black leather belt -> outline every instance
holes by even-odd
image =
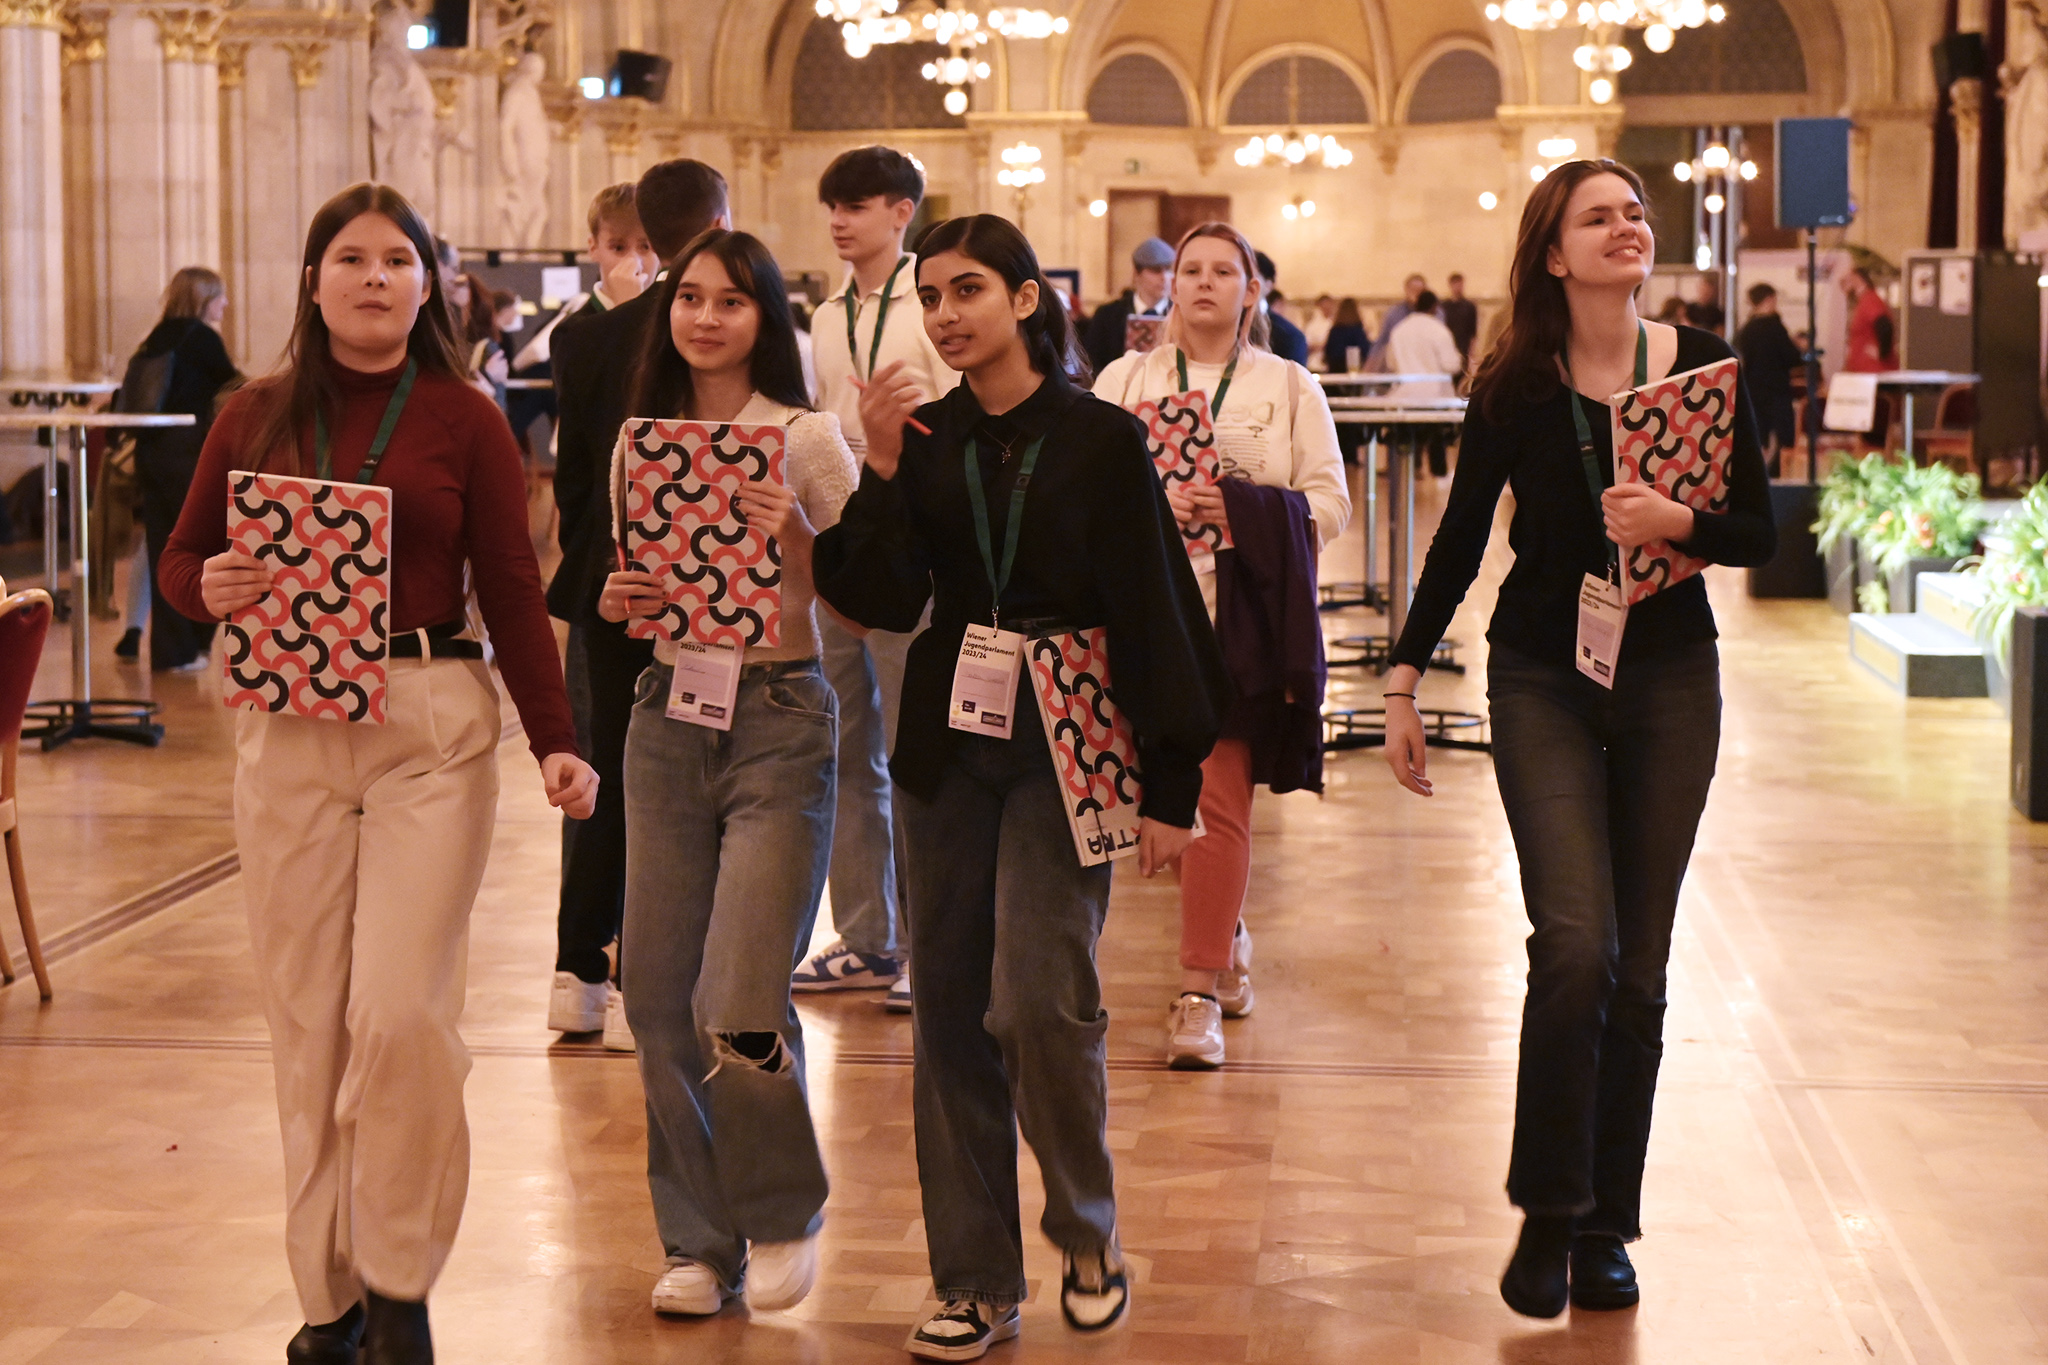
[[[452,622],[428,627],[423,630],[394,634],[389,642],[388,656],[399,659],[417,659],[422,657],[422,635],[432,658],[445,658],[479,660],[485,658],[482,642],[455,637],[466,625],[462,622]]]

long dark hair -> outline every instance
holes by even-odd
[[[631,386],[628,416],[664,418],[687,413],[693,398],[692,371],[673,341],[670,317],[682,276],[694,258],[708,253],[720,262],[734,285],[756,302],[760,327],[749,359],[749,377],[755,391],[783,406],[811,409],[784,275],[766,245],[749,233],[713,227],[693,238],[668,265],[666,277],[657,287],[656,305],[649,317]]]
[[[1084,382],[1093,374],[1089,361],[1076,342],[1071,320],[1026,238],[1014,224],[997,215],[979,214],[947,219],[927,232],[916,248],[916,270],[938,253],[957,251],[1000,275],[1013,296],[1030,280],[1038,286],[1038,303],[1033,313],[1020,322],[1033,368],[1045,376],[1061,370],[1078,382]]]
[[[312,425],[316,410],[335,423],[341,399],[330,349],[328,329],[314,295],[324,253],[344,227],[365,213],[379,213],[391,220],[413,244],[424,274],[425,292],[408,338],[408,353],[424,371],[460,379],[463,370],[447,309],[441,302],[433,235],[420,214],[399,191],[383,184],[362,181],[338,193],[317,211],[309,226],[304,250],[294,325],[277,368],[248,386],[255,409],[252,466],[261,470],[279,450],[289,450],[291,470],[299,472],[298,434]]]
[[[1613,174],[1625,181],[1648,212],[1648,197],[1642,180],[1630,167],[1608,158],[1569,161],[1551,170],[1533,190],[1522,212],[1509,282],[1511,320],[1484,359],[1473,381],[1472,394],[1489,420],[1501,420],[1507,402],[1540,401],[1561,386],[1555,362],[1569,336],[1570,312],[1562,280],[1548,272],[1548,251],[1557,244],[1570,197],[1579,185],[1598,175]]]

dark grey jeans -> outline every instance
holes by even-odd
[[[1035,707],[1026,698],[1019,709],[1017,734],[1009,742],[967,735],[932,801],[899,791],[909,845],[909,921],[916,975],[914,1114],[919,1174],[933,1282],[938,1293],[1007,1307],[1026,1298],[1016,1174],[1018,1127],[1038,1161],[1047,1197],[1041,1230],[1059,1248],[1082,1255],[1111,1244],[1116,1222],[1112,1159],[1107,1145],[1106,1012],[1102,1007],[1094,954],[1111,886],[1111,866],[1081,867]]]
[[[1639,1238],[1641,1190],[1666,1009],[1666,972],[1677,900],[1715,767],[1720,727],[1718,654],[1710,640],[1649,661],[1626,661],[1611,693],[1566,666],[1543,664],[1496,645],[1491,654],[1488,688],[1498,784],[1517,850],[1531,934],[1508,1194],[1513,1203],[1531,1213],[1580,1215],[1580,1229]]]

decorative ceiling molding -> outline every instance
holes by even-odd
[[[1186,70],[1177,56],[1164,46],[1151,40],[1139,38],[1120,38],[1099,53],[1088,68],[1088,77],[1079,103],[1062,107],[1085,112],[1088,98],[1103,70],[1120,58],[1130,55],[1141,55],[1159,62],[1179,85],[1187,107],[1188,127],[1204,126],[1203,100],[1193,75]]]
[[[276,42],[326,39],[332,41],[369,40],[374,23],[368,13],[345,14],[330,10],[271,8],[230,8],[226,12],[220,35],[222,39]]]
[[[1227,124],[1228,110],[1238,91],[1251,76],[1273,62],[1292,56],[1314,57],[1339,69],[1355,84],[1368,113],[1382,126],[1387,121],[1378,117],[1383,105],[1377,95],[1371,74],[1358,64],[1355,58],[1335,48],[1304,42],[1282,42],[1255,52],[1237,67],[1218,89],[1215,104],[1215,127],[1234,126]]]

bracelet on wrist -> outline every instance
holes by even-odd
[[[1383,699],[1394,698],[1398,697],[1412,700],[1416,700],[1416,694],[1411,692],[1389,692],[1383,694]]]

